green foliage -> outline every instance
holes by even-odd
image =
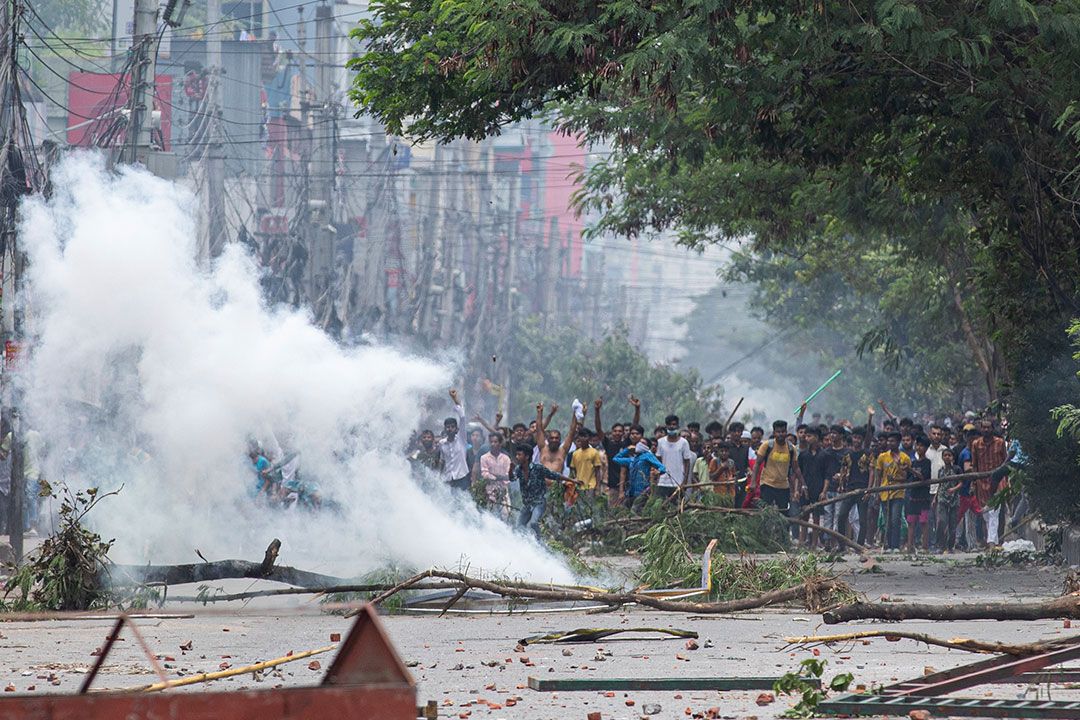
[[[96,487],[74,493],[64,484],[58,494],[48,483],[41,481],[40,497],[55,497],[59,502],[59,531],[45,539],[41,546],[20,566],[15,567],[4,588],[4,599],[0,603],[0,608],[8,610],[56,611],[61,610],[85,610],[109,605],[110,596],[102,581],[113,540],[106,541],[83,525],[84,518],[103,499],[119,492],[100,494]],[[18,595],[12,600],[8,599],[14,591]]]
[[[599,397],[605,398],[604,415],[605,424],[632,419],[633,409],[626,400],[632,393],[641,399],[643,412],[642,421],[648,427],[660,423],[665,415],[672,412],[688,419],[702,419],[715,415],[719,399],[703,386],[701,377],[694,371],[683,372],[670,365],[651,363],[645,354],[631,345],[624,329],[618,328],[599,341],[591,341],[573,327],[565,326],[543,329],[540,318],[533,316],[522,321],[511,331],[511,383],[514,390],[509,418],[534,418],[536,404],[556,402],[568,410],[574,397],[578,397],[587,407],[586,424],[592,428],[592,401]],[[559,427],[563,424],[557,417],[553,422]],[[568,414],[562,414],[563,421],[567,423]]]
[[[1055,523],[1080,517],[1080,500],[1075,491],[1080,479],[1076,439],[1058,435],[1052,415],[1063,399],[1080,397],[1080,379],[1076,376],[1078,365],[1062,347],[1029,360],[1010,396],[1009,409],[1010,435],[1018,440],[1030,462],[1025,471],[1030,480],[1024,484],[1034,509],[1038,510],[1047,523]]]
[[[791,538],[787,521],[775,509],[766,508],[752,514],[729,513],[689,510],[669,518],[670,506],[658,502],[645,507],[642,515],[653,520],[648,529],[639,535],[627,538],[627,544],[639,548],[642,563],[638,579],[654,587],[689,583],[698,585],[702,555],[710,540],[717,539],[715,553],[773,553],[786,551],[790,546]],[[713,575],[724,566],[724,560],[717,560],[714,555]],[[764,573],[771,576],[774,567],[763,568]]]
[[[33,0],[33,13],[27,13],[26,21],[48,40],[53,41],[46,33],[45,23],[62,37],[74,37],[79,40],[108,34],[111,4],[104,0]],[[80,42],[78,46],[82,51],[97,52],[92,46],[87,46],[85,42]]]
[[[977,371],[991,401],[1002,391],[1011,406],[1010,423],[1038,467],[1032,495],[1067,497],[1078,476],[1075,464],[1062,474],[1061,445],[1041,439],[1054,433],[1049,410],[1071,394],[1042,395],[1042,390],[1065,388],[1057,361],[1066,322],[1080,307],[1080,232],[1074,220],[1080,189],[1075,177],[1080,138],[1075,102],[1080,95],[1080,0],[1058,2],[947,0],[877,2],[752,0],[735,4],[712,0],[641,5],[631,0],[511,3],[506,0],[381,0],[354,34],[368,50],[349,65],[357,74],[352,98],[396,133],[422,138],[486,137],[517,120],[557,111],[560,128],[612,147],[612,155],[585,170],[579,208],[599,217],[591,232],[635,235],[676,228],[689,246],[743,237],[750,263],[771,263],[754,282],[804,282],[828,324],[846,310],[857,312],[846,340],[898,376],[896,386],[924,386],[914,393],[950,392],[949,382],[974,389]],[[846,256],[861,285],[831,302],[826,290],[852,278],[843,274]],[[962,365],[965,348],[976,371]],[[1054,512],[1076,512],[1072,502]],[[772,263],[779,253],[793,261]]]
[[[1051,411],[1051,416],[1058,422],[1057,433],[1058,438],[1070,438],[1080,443],[1080,408],[1073,404],[1068,403],[1054,407]],[[1073,340],[1077,351],[1074,355],[1074,359],[1080,361],[1080,320],[1074,320],[1068,331]]]
[[[380,585],[393,586],[405,579],[415,574],[415,570],[389,565],[368,573],[358,578],[356,584],[363,585]],[[382,592],[350,592],[346,593],[330,593],[320,596],[320,605],[353,604],[367,602],[378,596]],[[407,590],[398,593],[384,600],[379,606],[380,612],[389,613],[401,611],[405,607],[405,603],[411,592]],[[348,611],[343,608],[330,608],[325,611],[332,615],[343,615]]]
[[[827,697],[829,691],[838,692],[846,691],[854,679],[852,673],[841,673],[833,677],[825,689],[818,689],[807,680],[822,678],[828,661],[815,658],[809,658],[802,661],[798,671],[787,673],[774,683],[774,692],[778,694],[799,696],[799,702],[794,706],[783,713],[782,717],[791,718],[810,718],[815,716],[817,708],[821,701]]]

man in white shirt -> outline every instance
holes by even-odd
[[[670,415],[665,418],[666,435],[657,441],[657,455],[663,465],[668,469],[659,479],[657,490],[661,497],[670,497],[685,483],[690,474],[690,469],[694,455],[686,438],[680,436],[679,419],[677,415]]]
[[[459,427],[466,422],[465,411],[459,399],[457,389],[452,389],[448,392],[454,404],[457,417],[449,417],[444,420],[444,434],[439,443],[439,451],[442,461],[442,468],[441,479],[449,484],[451,488],[468,492],[470,488],[471,476],[467,461],[467,446],[465,436],[459,432]]]
[[[931,465],[931,474],[930,479],[937,479],[941,468],[944,467],[943,452],[947,447],[941,444],[945,434],[944,428],[935,424],[929,428],[929,438],[930,444],[925,453],[925,458],[929,460]],[[937,496],[940,485],[931,485],[929,489],[931,497],[931,506],[929,516],[930,543],[935,549],[938,545]]]

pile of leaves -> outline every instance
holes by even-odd
[[[12,568],[12,572],[4,586],[0,609],[12,611],[60,611],[93,609],[110,605],[111,597],[103,581],[109,552],[114,540],[106,541],[83,524],[86,515],[104,498],[117,494],[119,490],[101,495],[96,487],[74,493],[64,484],[58,493],[48,483],[41,481],[40,497],[56,498],[59,503],[59,527],[56,533],[45,539],[41,546],[20,565]]]
[[[638,547],[642,561],[639,579],[653,587],[687,583],[699,577],[702,553],[711,540],[717,539],[716,553],[774,553],[788,551],[791,542],[788,523],[779,513],[770,508],[749,515],[696,511],[690,511],[658,521],[642,533],[627,539]],[[714,555],[714,573],[716,568],[718,557]]]
[[[783,553],[762,559],[743,552],[731,555],[718,552],[712,556],[711,567],[712,591],[708,599],[717,601],[756,597],[768,592],[828,578],[831,574],[831,567],[825,564],[819,555],[811,553],[798,555]],[[694,515],[683,515],[661,522],[641,535],[641,567],[636,578],[643,584],[653,588],[676,587],[696,587],[700,585],[702,554],[707,541],[685,530],[688,523],[694,531]],[[854,591],[843,588],[827,598],[816,598],[814,604],[824,606],[857,600]],[[768,523],[771,512],[752,516],[728,516]]]

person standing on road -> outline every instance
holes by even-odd
[[[515,460],[513,476],[521,489],[523,506],[519,518],[519,524],[531,531],[540,538],[540,523],[545,511],[548,485],[555,482],[573,482],[559,473],[553,472],[542,464],[531,462],[532,448],[526,444],[520,444],[515,447]]]
[[[773,423],[773,437],[757,447],[753,478],[747,493],[760,491],[760,505],[770,505],[784,512],[788,511],[792,497],[799,494],[802,479],[798,464],[798,451],[795,445],[788,440],[788,426],[786,421],[778,420]]]
[[[813,504],[825,499],[826,474],[830,455],[821,446],[821,435],[818,426],[809,426],[804,428],[803,441],[805,448],[798,453],[797,462],[803,481],[800,486],[801,491],[798,495],[802,501]],[[802,526],[799,531],[799,546],[816,549],[819,541],[818,533]],[[811,511],[809,520],[814,523],[820,525],[822,520],[822,507]]]
[[[640,425],[641,401],[633,395],[629,395],[629,402],[634,408],[633,420],[629,426],[619,422],[614,423],[609,432],[605,433],[601,419],[601,410],[604,404],[603,397],[598,398],[594,403],[594,411],[595,429],[600,438],[600,442],[607,458],[606,488],[609,504],[613,505],[621,503],[623,499],[620,488],[625,485],[624,468],[620,465],[614,462],[614,457],[623,449],[633,444],[629,439],[629,427]]]
[[[439,451],[442,463],[442,479],[453,489],[468,493],[470,489],[471,475],[467,459],[468,449],[465,437],[460,431],[460,426],[466,422],[465,411],[460,401],[457,390],[453,388],[448,392],[454,404],[456,417],[449,417],[444,420],[444,432],[439,445]]]
[[[872,407],[868,407],[868,421],[863,432],[854,432],[851,438],[852,446],[849,452],[847,479],[844,485],[846,491],[862,490],[869,488],[871,472],[874,466],[875,458],[872,447],[874,427],[873,425],[874,411]],[[876,522],[871,517],[869,512],[870,494],[863,494],[857,497],[848,498],[842,501],[837,512],[837,531],[846,536],[851,510],[855,509],[858,523],[857,538],[858,544],[866,546],[871,524]]]
[[[489,434],[489,450],[480,457],[479,463],[481,480],[483,481],[489,506],[494,512],[505,520],[509,520],[511,509],[508,492],[510,481],[510,474],[512,461],[508,455],[502,451],[503,437],[501,433],[493,432]]]
[[[979,435],[970,444],[972,469],[976,472],[989,472],[1004,465],[1008,457],[1007,447],[1004,439],[995,435],[992,420],[982,419],[978,426]],[[988,546],[993,547],[999,545],[999,523],[1002,507],[989,507],[989,500],[1002,486],[1008,484],[1007,477],[990,476],[976,480],[975,487],[986,529],[986,541]]]
[[[631,438],[638,439],[633,447],[624,448],[615,456],[615,462],[625,469],[626,484],[624,491],[627,505],[635,512],[639,512],[650,496],[652,472],[666,473],[666,467],[650,450],[643,437],[643,429],[635,424],[631,429]]]
[[[657,492],[664,498],[671,497],[687,482],[694,457],[687,438],[681,437],[678,416],[672,414],[665,418],[665,436],[658,440],[657,456],[668,471],[662,474],[658,483]]]
[[[875,464],[875,481],[873,486],[881,488],[880,497],[884,507],[886,523],[885,530],[885,543],[886,551],[895,552],[899,550],[904,502],[904,490],[887,490],[888,486],[902,483],[907,477],[911,468],[911,458],[900,450],[901,434],[895,430],[885,435],[886,450],[879,455]]]

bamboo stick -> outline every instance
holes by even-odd
[[[242,667],[231,668],[217,672],[205,673],[148,685],[103,692],[153,692],[215,680],[260,671],[334,650],[339,646],[337,644],[302,652]]]

